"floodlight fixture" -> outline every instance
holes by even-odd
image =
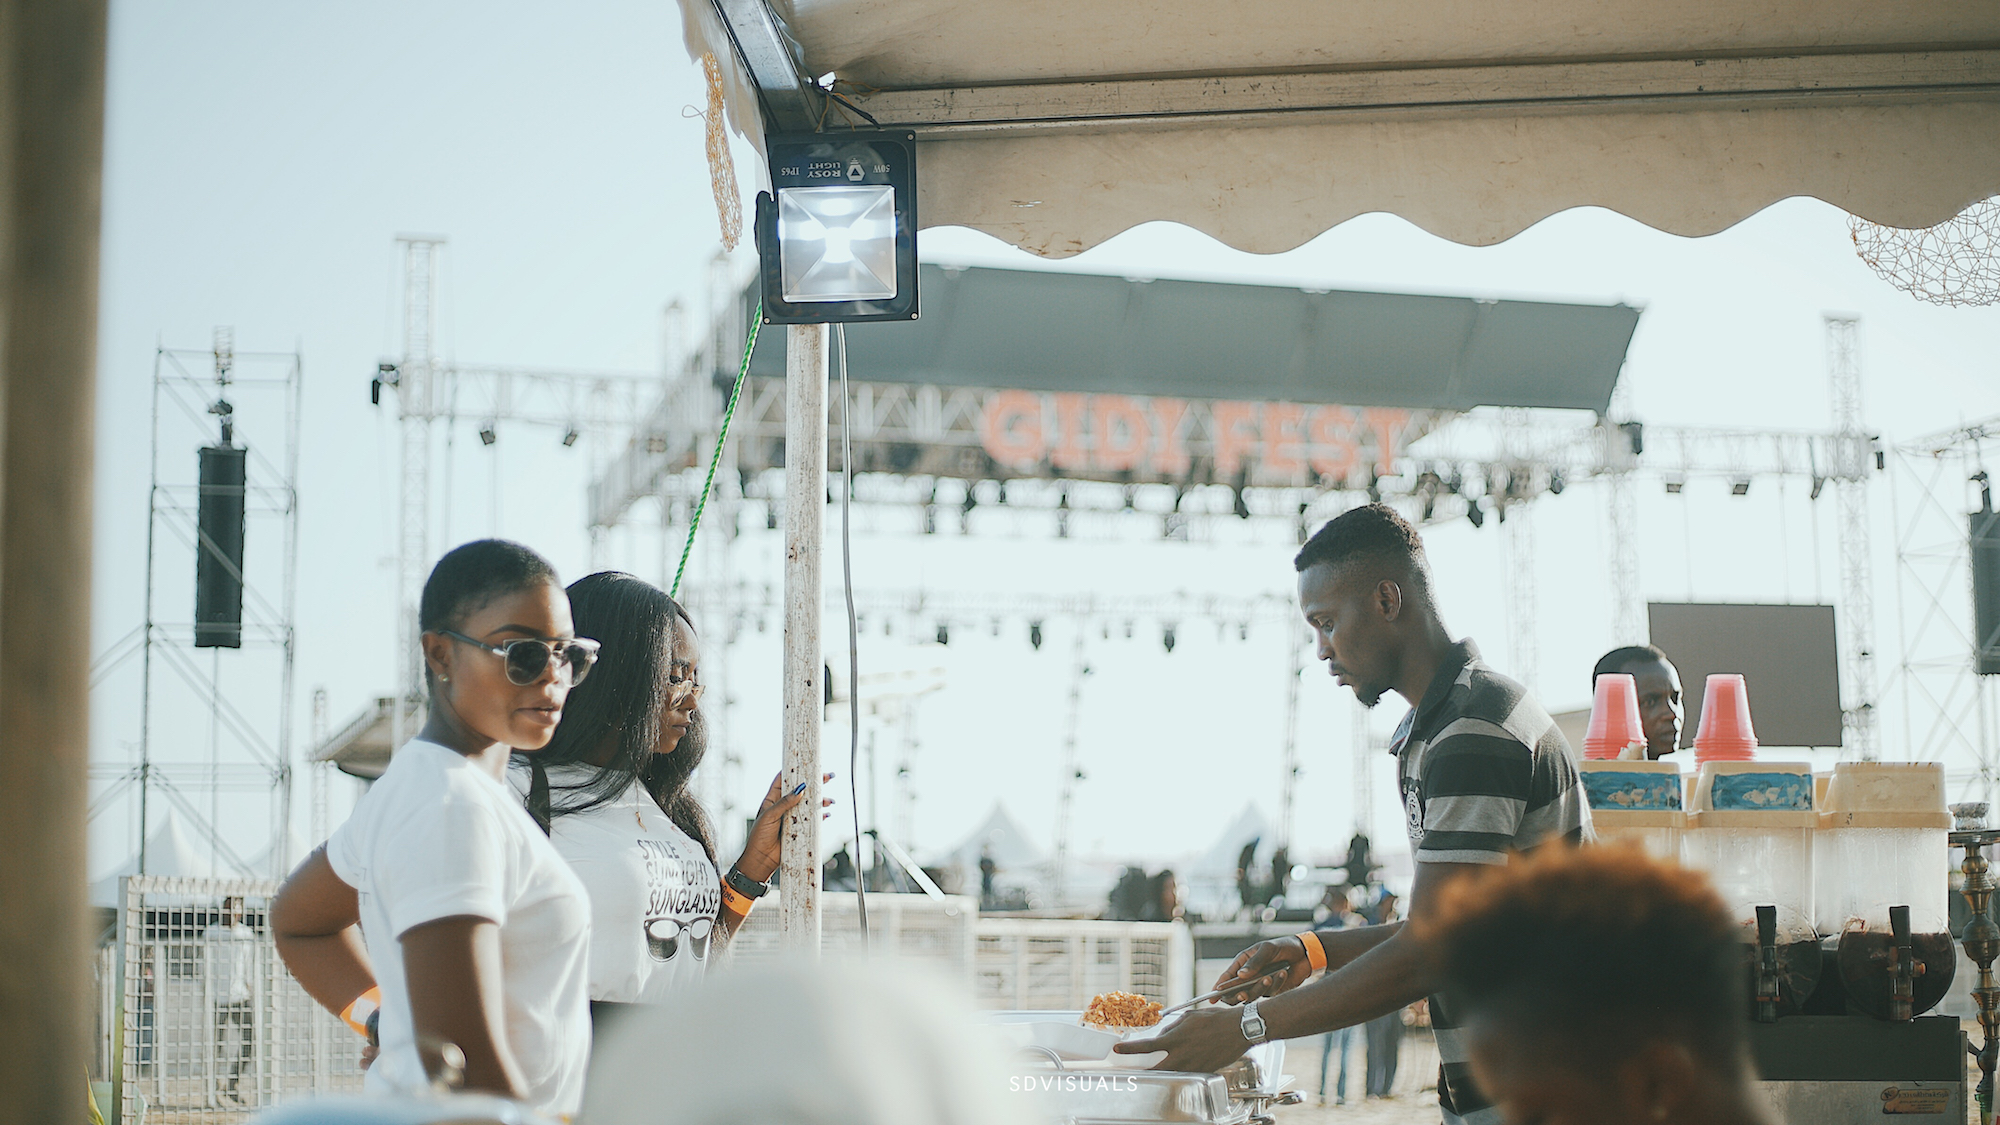
[[[1666,477],[1664,483],[1666,493],[1672,495],[1679,495],[1683,493],[1685,482],[1685,476],[1674,474]]]
[[[1482,528],[1485,521],[1485,513],[1477,499],[1468,498],[1466,516],[1474,528]]]
[[[1564,492],[1567,484],[1565,472],[1558,467],[1551,470],[1548,486],[1549,492],[1554,495],[1559,495]]]
[[[483,424],[479,430],[478,435],[483,445],[488,446],[495,444],[497,437],[496,423],[490,421]]]
[[[1738,477],[1732,480],[1730,492],[1732,496],[1742,497],[1747,495],[1751,482],[1748,477]]]
[[[566,429],[561,440],[561,444],[566,448],[573,447],[579,439],[579,431],[573,426]]]
[[[1031,647],[1038,652],[1044,641],[1043,623],[1039,620],[1030,622],[1029,637]]]
[[[777,135],[767,138],[771,192],[758,194],[756,221],[765,322],[787,324],[917,319],[915,134],[907,131],[839,131],[819,134]]]

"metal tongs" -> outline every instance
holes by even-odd
[[[1288,973],[1294,966],[1288,963],[1277,965],[1254,977],[1246,979],[1164,1009],[1160,1014],[1160,1020],[1164,1021],[1167,1016],[1245,989],[1274,977]]]

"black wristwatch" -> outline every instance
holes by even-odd
[[[749,899],[757,899],[765,895],[769,889],[769,885],[751,879],[733,865],[725,874],[724,878],[727,884],[738,893]]]

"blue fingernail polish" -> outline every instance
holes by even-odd
[[[807,783],[801,782],[792,790],[791,795],[797,795],[803,793],[807,787]]]

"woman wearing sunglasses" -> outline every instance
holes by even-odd
[[[562,716],[565,699],[594,663],[596,644],[575,635],[566,595],[548,562],[519,544],[487,539],[459,547],[441,558],[423,589],[419,618],[429,692],[428,719],[421,733],[396,751],[386,772],[361,798],[349,819],[287,879],[273,904],[271,919],[281,958],[310,995],[380,1043],[366,1081],[370,1090],[416,1094],[428,1089],[444,1042],[462,1050],[464,1086],[517,1099],[548,1114],[571,1115],[580,1107],[590,1042],[587,995],[590,912],[584,889],[502,780],[511,747],[530,753],[547,745]]]
[[[774,779],[740,857],[726,874],[719,871],[708,817],[687,786],[705,751],[696,637],[686,612],[664,592],[628,573],[604,572],[580,579],[568,591],[577,631],[602,641],[601,657],[588,682],[571,694],[561,723],[545,751],[516,755],[509,779],[589,892],[593,916],[589,991],[600,1030],[621,1004],[658,1002],[699,977],[763,891],[777,865],[781,821],[804,797],[782,796]]]

